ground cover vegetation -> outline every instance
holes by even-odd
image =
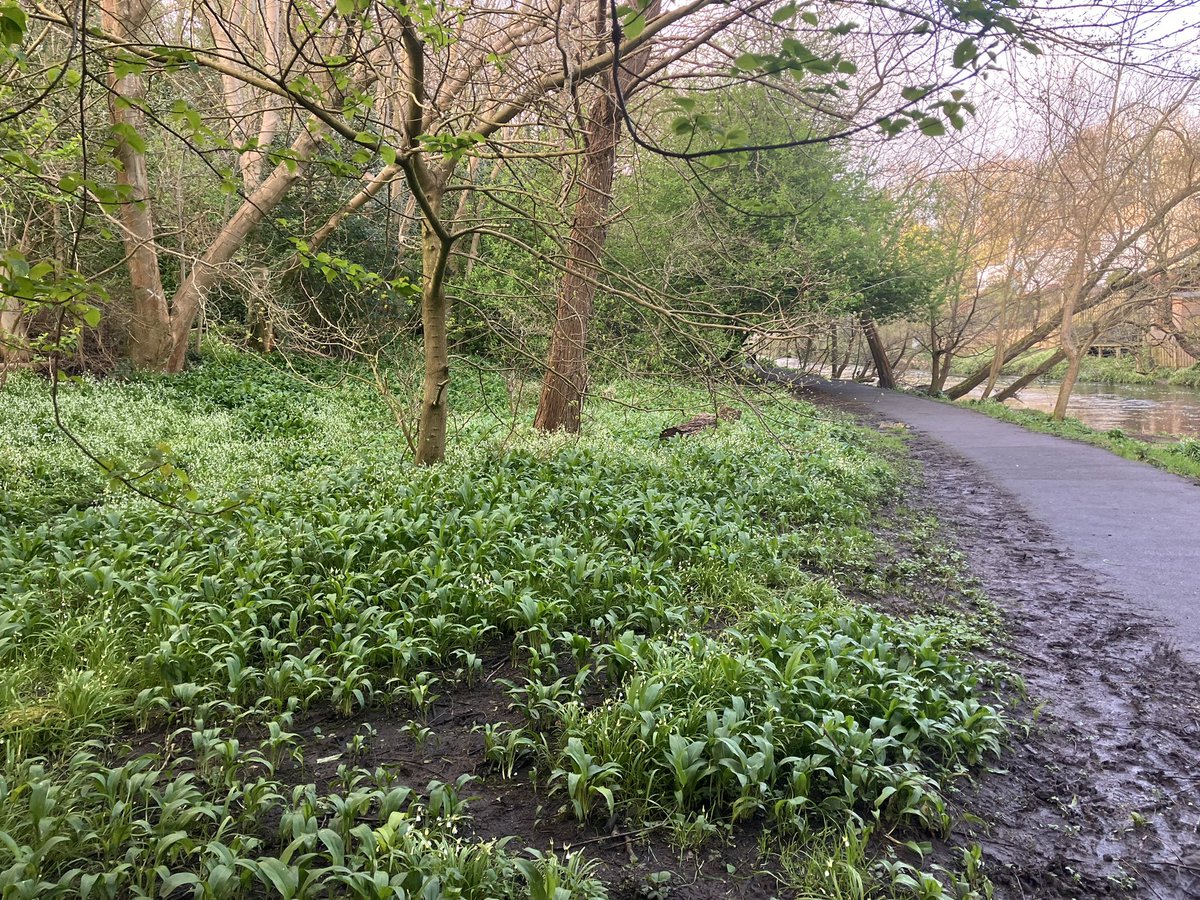
[[[903,566],[875,576],[878,545],[866,528],[873,507],[896,493],[896,475],[871,437],[787,397],[758,397],[758,412],[699,438],[658,444],[663,419],[706,403],[697,391],[657,382],[609,384],[583,438],[546,437],[490,416],[512,387],[488,374],[453,421],[460,438],[444,466],[416,468],[365,370],[312,362],[293,372],[219,348],[186,374],[65,386],[59,399],[66,423],[100,456],[150,455],[139,485],[177,507],[139,498],[80,459],[53,423],[44,382],[13,376],[6,387],[0,551],[0,742],[0,879],[6,896],[606,896],[606,885],[584,839],[652,825],[682,853],[723,846],[742,829],[767,829],[780,896],[940,895],[942,882],[867,840],[872,831],[904,841],[947,828],[943,780],[997,753],[1006,727],[988,692],[995,672],[966,655],[956,630],[935,617],[905,621],[849,598],[854,586],[911,581]],[[520,830],[472,815],[500,784],[514,790],[530,817],[555,822],[581,849],[522,844]],[[428,780],[375,745],[399,732],[419,755],[442,740],[470,747],[462,764]],[[962,872],[941,879],[962,897],[985,884],[969,851]],[[670,871],[641,886],[669,890]]]

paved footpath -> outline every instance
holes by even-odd
[[[996,484],[1016,498],[1032,516],[1056,533],[1084,566],[1093,570],[1148,617],[1162,624],[1162,637],[1192,662],[1200,665],[1200,485],[1142,463],[1126,460],[1098,447],[1030,431],[965,408],[851,382],[817,382],[798,380],[804,391],[865,405],[885,418],[902,422],[909,428],[939,442],[971,462]]]

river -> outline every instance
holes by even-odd
[[[1131,435],[1166,435],[1200,437],[1200,388],[1166,385],[1151,385],[1078,383],[1073,391],[1067,414],[1093,428],[1101,430],[1119,429]],[[1058,383],[1034,383],[1023,389],[1018,397],[1006,403],[1013,408],[1025,408],[1051,412],[1057,399]],[[903,383],[914,385],[928,382],[928,373],[908,372],[902,376]],[[969,396],[978,397],[981,391],[977,389]]]

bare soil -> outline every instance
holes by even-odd
[[[469,799],[470,829],[479,840],[510,839],[513,851],[526,847],[581,851],[600,864],[596,874],[608,884],[612,900],[622,900],[658,896],[650,876],[670,871],[669,893],[672,898],[787,897],[761,860],[761,824],[751,823],[738,829],[732,842],[713,841],[697,852],[682,852],[671,845],[662,827],[639,827],[626,821],[599,821],[583,827],[560,812],[565,798],[549,795],[534,783],[530,768],[519,769],[511,779],[502,778],[485,758],[483,737],[476,726],[504,722],[525,724],[520,715],[508,712],[509,699],[499,680],[522,681],[503,653],[487,661],[488,678],[468,687],[457,685],[442,698],[423,722],[432,733],[418,741],[409,727],[409,711],[375,708],[348,720],[333,710],[314,710],[296,721],[296,731],[306,739],[304,767],[280,771],[281,778],[333,786],[339,764],[351,764],[367,768],[386,767],[403,783],[423,791],[432,779],[450,783],[465,773],[477,777],[461,794]],[[362,755],[351,759],[345,752],[346,744],[365,724],[375,731]]]

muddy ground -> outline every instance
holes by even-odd
[[[1026,723],[1014,729],[1010,751],[994,766],[998,770],[963,787],[954,800],[959,809],[985,820],[974,826],[960,814],[951,843],[980,842],[997,898],[1200,898],[1200,677],[1163,638],[1164,631],[1077,562],[1048,529],[1033,520],[1013,498],[990,483],[973,465],[934,440],[911,434],[906,440],[923,476],[909,491],[908,505],[934,514],[967,558],[984,591],[1004,613],[1007,657],[1026,682],[1029,699],[1017,713]],[[883,424],[871,411],[811,389],[801,392],[808,400],[836,405],[870,424]]]
[[[612,900],[665,897],[705,899],[723,897],[767,898],[788,896],[768,869],[770,862],[761,851],[762,826],[753,824],[738,829],[733,842],[711,841],[697,852],[682,852],[671,844],[663,827],[638,827],[625,821],[599,822],[583,827],[559,811],[565,800],[534,786],[530,767],[519,767],[512,779],[501,778],[485,758],[483,738],[476,725],[506,721],[524,724],[518,715],[507,710],[510,700],[499,680],[520,680],[518,671],[508,664],[507,654],[490,659],[492,677],[469,687],[456,686],[452,696],[440,701],[425,723],[431,734],[417,740],[402,715],[386,710],[374,710],[349,720],[330,710],[315,710],[297,721],[297,730],[309,737],[315,729],[324,737],[307,742],[305,759],[325,761],[293,771],[295,781],[334,784],[338,764],[349,763],[368,768],[386,766],[402,782],[422,791],[432,779],[450,783],[466,773],[476,778],[461,791],[469,799],[470,831],[480,840],[509,839],[514,852],[526,847],[556,850],[579,850],[599,865],[595,874],[607,883]],[[361,755],[351,760],[343,748],[364,722],[375,732]]]

